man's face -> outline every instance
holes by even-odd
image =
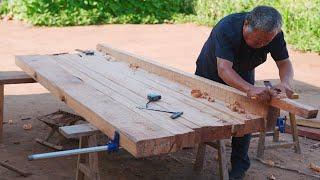
[[[262,31],[257,29],[255,29],[252,31],[250,31],[248,26],[246,22],[245,23],[243,27],[243,35],[244,39],[249,46],[253,48],[260,48],[269,44],[272,40],[277,34],[278,33],[277,31],[267,32]]]

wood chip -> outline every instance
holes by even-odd
[[[274,165],[275,167],[275,163],[274,162],[270,160],[266,160],[265,163],[268,165],[273,167]]]
[[[241,114],[244,114],[245,112],[245,110],[241,108],[240,108],[238,112]]]
[[[237,107],[235,105],[231,105],[231,111],[236,112],[237,112]]]
[[[195,89],[194,88],[191,92],[191,95],[196,98],[202,98],[208,100],[209,102],[213,102],[215,101],[214,97],[210,96],[209,95],[207,92],[201,92],[201,90]]]
[[[213,97],[209,96],[207,100],[210,102],[214,102],[215,100]]]
[[[196,98],[200,98],[202,95],[201,91],[196,89],[194,89],[191,91],[191,95]]]
[[[28,124],[24,124],[23,127],[24,130],[31,130],[32,129],[32,125],[30,123]]]
[[[137,70],[139,67],[139,65],[135,64],[129,64],[129,68],[134,69],[132,70]]]
[[[234,101],[232,104],[228,104],[227,102],[226,107],[228,108],[232,111],[234,112],[238,112],[240,114],[245,114],[245,109],[241,107],[240,103],[238,101]]]
[[[270,176],[268,176],[268,179],[271,180],[276,180],[276,178],[273,174]]]
[[[310,169],[314,171],[319,173],[320,171],[320,166],[317,165],[313,163],[310,163],[309,166]]]

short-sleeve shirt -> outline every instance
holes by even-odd
[[[235,13],[237,14],[232,14],[225,17],[218,22],[211,32],[209,37],[203,47],[197,60],[197,65],[195,74],[225,84],[222,79],[218,76],[217,63],[217,57],[233,62],[233,69],[245,80],[253,85],[254,79],[254,69],[258,66],[266,61],[268,52],[275,61],[285,60],[289,57],[283,32],[279,32],[268,45],[260,48],[252,48],[247,45],[243,37],[243,32],[242,30],[247,13]]]

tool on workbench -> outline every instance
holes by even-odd
[[[273,88],[273,87],[270,81],[263,81],[263,82],[265,86],[266,87],[270,89],[271,89],[275,90],[277,94],[280,94],[281,92],[281,90],[277,88]]]
[[[151,102],[153,102],[157,101],[161,99],[161,95],[156,93],[150,93],[147,95],[147,99],[149,100],[146,104],[145,108],[148,108],[148,104]]]
[[[157,93],[149,93],[147,96],[148,101],[145,106],[146,107],[138,107],[136,108],[143,109],[154,111],[168,113],[173,114],[170,117],[171,119],[175,119],[179,117],[184,113],[182,112],[176,112],[163,110],[150,108],[148,107],[149,103],[154,102],[155,102],[161,99],[161,95]]]
[[[263,82],[264,84],[267,88],[275,90],[277,94],[280,94],[281,92],[281,90],[277,88],[273,88],[273,87],[270,81],[265,81]],[[292,99],[298,99],[299,98],[299,94],[295,93],[294,92],[291,96],[291,97],[288,98]]]
[[[90,55],[90,56],[94,55],[94,51],[88,50],[87,50],[76,49],[74,50],[82,53],[86,55]],[[81,55],[80,54],[80,56],[81,56]]]

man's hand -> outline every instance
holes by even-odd
[[[291,98],[294,92],[291,84],[290,83],[286,83],[282,82],[283,83],[280,83],[274,86],[272,89],[275,89],[276,88],[281,90],[281,93],[285,93],[288,98]]]
[[[255,86],[251,87],[250,88],[247,92],[247,96],[252,99],[257,99],[259,101],[269,101],[271,98],[271,92],[268,88],[264,87],[253,87]]]

